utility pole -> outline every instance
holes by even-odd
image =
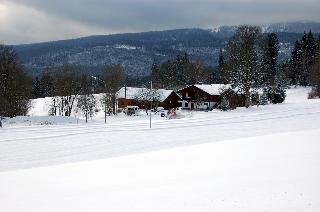
[[[104,116],[105,120],[105,124],[106,124],[107,110],[106,112],[107,108],[107,105],[106,107],[107,101],[107,95],[105,92],[104,96],[105,94],[104,98],[105,102],[104,103],[104,114],[105,118]]]
[[[152,108],[152,103],[153,99],[152,90],[152,81],[151,79],[150,88],[150,98],[151,96],[150,103],[150,130],[152,127],[152,110],[151,112]]]

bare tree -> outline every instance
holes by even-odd
[[[145,106],[150,108],[151,109],[152,109],[150,103],[153,102],[154,102],[154,106],[157,106],[160,101],[162,95],[163,95],[160,91],[156,89],[152,89],[152,91],[150,91],[150,89],[145,88],[141,88],[137,93],[134,98],[137,101],[142,102]]]
[[[81,89],[80,79],[81,75],[80,72],[76,66],[67,64],[60,67],[56,67],[54,71],[52,72],[55,80],[55,96],[59,96],[60,98],[59,104],[60,108],[60,111],[61,115],[66,116],[70,116],[72,112],[73,107],[78,95],[81,93]]]
[[[96,104],[96,100],[93,94],[83,94],[85,95],[80,95],[77,99],[77,106],[82,112],[85,117],[86,123],[88,122],[88,118],[90,117],[91,119],[95,113]]]
[[[92,118],[96,111],[95,109],[96,107],[96,100],[93,94],[92,93],[92,89],[90,85],[90,80],[88,79],[88,75],[84,74],[83,73],[80,77],[80,81],[81,93],[82,94],[77,97],[77,108],[80,109],[84,116],[85,116],[86,122],[87,124],[89,116],[91,118]]]
[[[119,89],[125,85],[126,79],[126,74],[124,70],[121,66],[122,65],[117,64],[117,65],[106,66],[103,72],[103,78],[105,89],[105,93],[109,95],[112,103],[112,110],[113,114],[116,114],[116,103],[117,97],[116,95]]]

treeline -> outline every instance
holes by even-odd
[[[70,116],[75,109],[81,110],[84,114],[87,120],[93,114],[97,104],[94,93],[106,93],[101,100],[105,113],[116,113],[115,109],[116,101],[116,92],[126,84],[138,83],[137,79],[129,79],[123,69],[120,65],[114,65],[106,66],[101,72],[100,76],[92,76],[81,71],[77,66],[68,64],[57,67],[49,67],[44,70],[41,76],[33,80],[24,72],[23,68],[20,64],[16,53],[11,46],[0,45],[0,117],[12,117],[20,115],[26,115],[31,105],[30,99],[46,97],[52,97],[52,104],[50,107],[49,115],[55,115]]]
[[[151,78],[156,88],[172,89],[174,90],[180,88],[184,86],[190,85],[201,82],[205,83],[209,83],[213,81],[213,73],[211,73],[203,67],[203,64],[201,60],[197,60],[196,62],[191,62],[188,55],[184,54],[185,55],[178,55],[175,60],[169,60],[159,65],[155,63],[152,65],[151,72]]]
[[[281,103],[285,97],[285,88],[290,85],[311,86],[313,87],[310,97],[320,97],[319,87],[320,77],[319,60],[320,38],[316,38],[312,32],[307,33],[305,32],[302,38],[296,42],[296,45],[292,52],[291,59],[283,63],[278,63],[279,47],[279,43],[276,33],[270,33],[262,36],[260,27],[250,26],[240,26],[221,52],[220,52],[218,72],[220,77],[221,82],[230,84],[246,95],[246,107],[248,107],[254,102],[258,101],[261,103],[268,101],[272,103]],[[256,92],[259,90],[263,92],[260,100],[254,99],[257,97]]]
[[[218,67],[212,68],[204,67],[201,60],[191,60],[187,54],[178,55],[173,59],[160,64],[153,63],[150,76],[128,76],[120,65],[105,66],[97,75],[93,76],[80,70],[79,66],[67,64],[60,66],[47,67],[38,78],[32,80],[24,71],[13,48],[0,44],[0,116],[6,116],[11,117],[26,114],[30,106],[30,98],[52,97],[53,101],[50,110],[50,115],[57,115],[70,116],[75,107],[83,112],[86,118],[90,117],[94,112],[98,100],[93,97],[96,92],[105,94],[100,102],[103,106],[105,113],[116,113],[116,93],[122,86],[133,86],[146,87],[151,79],[155,88],[176,89],[197,83],[219,83],[230,84],[246,96],[246,106],[248,107],[254,102],[259,100],[255,99],[257,91],[262,89],[266,99],[274,104],[284,101],[286,86],[291,85],[312,86],[311,98],[320,97],[320,39],[315,37],[312,32],[305,33],[296,43],[290,59],[284,63],[278,63],[279,47],[279,41],[276,33],[262,34],[260,27],[250,26],[241,26],[236,29],[235,33],[220,52]]]
[[[237,28],[234,34],[221,51],[218,60],[219,66],[213,70],[209,70],[203,67],[201,60],[194,62],[190,60],[187,54],[177,56],[175,60],[170,60],[161,64],[153,64],[151,70],[151,79],[156,87],[161,88],[174,89],[197,83],[217,83],[230,84],[240,92],[246,95],[246,107],[260,102],[257,92],[263,90],[263,101],[268,101],[272,103],[280,103],[284,101],[285,97],[285,88],[289,85],[313,86],[312,96],[320,96],[319,87],[319,72],[319,38],[317,39],[312,32],[305,33],[301,39],[297,41],[290,60],[283,63],[278,63],[279,51],[279,40],[276,33],[262,34],[260,27],[244,25]],[[229,91],[225,93],[233,93]]]
[[[229,83],[240,92],[244,94],[246,99],[245,104],[247,108],[252,104],[257,103],[256,94],[259,89],[263,89],[270,102],[275,103],[281,103],[285,97],[285,81],[283,71],[278,65],[277,61],[279,52],[279,43],[276,33],[270,33],[262,36],[261,28],[254,26],[239,26],[234,35],[226,45],[224,51],[221,51],[219,59],[219,65],[218,70],[220,74],[221,80],[224,83]]]
[[[48,67],[39,78],[36,78],[33,84],[33,98],[52,97],[52,104],[50,108],[49,115],[71,116],[71,115],[75,108],[82,111],[86,119],[93,115],[97,104],[97,100],[93,94],[100,93],[105,93],[101,102],[106,113],[116,113],[116,94],[119,89],[127,83],[127,76],[123,68],[119,65],[114,65],[106,66],[101,72],[101,76],[93,76],[83,72],[75,65],[66,64],[58,67]]]
[[[320,37],[316,38],[311,31],[308,33],[304,32],[303,36],[300,40],[296,41],[294,49],[293,49],[290,61],[286,64],[286,68],[287,68],[290,81],[291,84],[295,85],[308,86],[312,86],[312,90],[309,96],[311,98],[320,97]]]

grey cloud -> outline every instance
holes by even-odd
[[[307,0],[303,1],[291,0],[284,0],[280,1],[270,0],[224,0],[198,0],[200,1],[192,0],[165,0],[161,1],[151,0],[88,0],[46,0],[10,0],[10,2],[18,5],[23,5],[36,10],[49,16],[72,22],[78,23],[89,29],[93,27],[102,32],[132,32],[175,28],[196,27],[208,27],[225,24],[245,24],[243,23],[256,24],[283,21],[311,20],[316,21],[320,21],[320,4],[315,0]],[[9,2],[6,0],[0,0],[0,2]]]
[[[176,24],[184,26],[204,25],[202,23],[210,22],[216,19],[220,19],[219,14],[225,14],[229,16],[230,22],[239,23],[240,21],[247,22],[259,22],[264,19],[267,23],[273,15],[282,16],[285,20],[288,16],[291,20],[295,15],[300,18],[302,13],[309,19],[320,19],[319,11],[320,7],[314,0],[298,1],[242,1],[235,0],[231,1],[179,1],[175,0],[171,1],[166,0],[162,1],[130,0],[122,1],[110,0],[71,0],[67,1],[59,0],[52,1],[34,0],[13,0],[16,2],[37,8],[50,14],[104,27],[119,28],[136,28],[141,29],[151,27],[170,27]],[[239,20],[239,17],[244,17],[246,20]],[[216,23],[220,25],[225,23]]]

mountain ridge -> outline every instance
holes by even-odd
[[[217,60],[220,48],[223,48],[225,44],[234,32],[235,26],[221,26],[215,30],[195,28],[183,29],[177,29],[161,31],[154,31],[135,33],[129,33],[106,35],[95,35],[73,39],[53,41],[29,44],[14,45],[23,65],[30,74],[35,76],[41,73],[44,68],[48,66],[54,65],[58,66],[67,63],[76,64],[86,71],[95,73],[100,71],[106,65],[117,63],[121,64],[129,75],[144,75],[148,74],[152,63],[155,61],[159,63],[174,58],[177,54],[188,53],[192,60],[202,60],[206,67],[213,67],[217,65]],[[313,31],[320,34],[320,23],[309,22],[302,24],[300,22],[289,24],[280,23],[261,27],[264,33],[271,32],[277,32],[280,42],[280,59],[283,60],[287,59],[296,40],[301,38],[303,31],[297,32],[308,27]]]

